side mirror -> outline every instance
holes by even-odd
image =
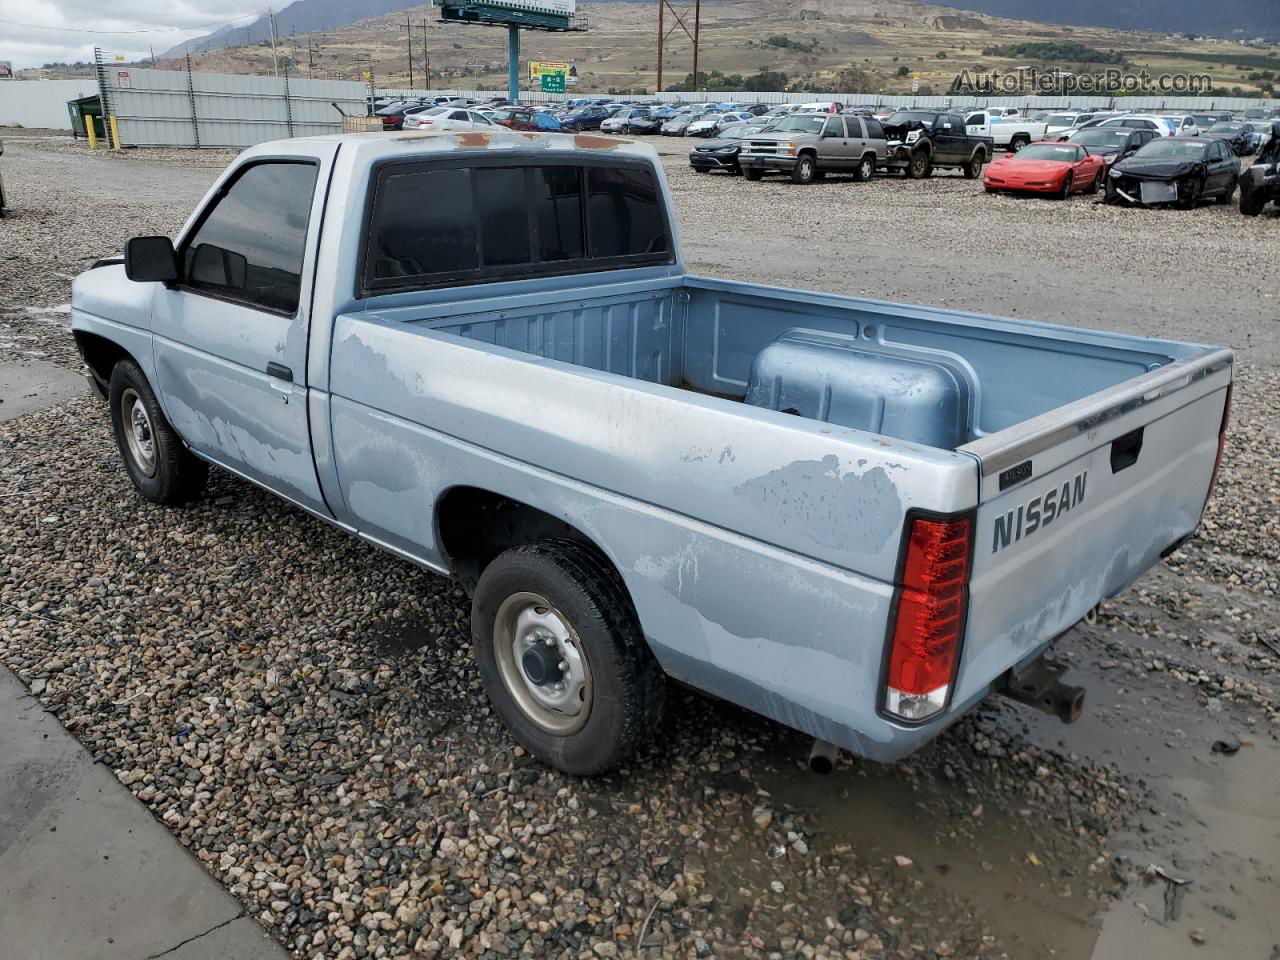
[[[170,282],[176,280],[179,274],[176,255],[171,239],[163,236],[143,236],[129,239],[125,246],[125,268],[128,279],[135,282]]]
[[[234,289],[244,289],[247,281],[247,258],[241,254],[210,244],[201,244],[194,249],[190,269],[190,281],[202,285]]]

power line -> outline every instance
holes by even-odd
[[[252,13],[222,21],[212,22],[188,26],[126,30],[99,30],[62,27],[28,23],[0,18],[0,23],[29,28],[73,33],[111,35],[127,35],[166,32],[177,32],[202,29],[228,24],[251,18],[258,18],[262,15],[258,13]]]

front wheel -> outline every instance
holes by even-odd
[[[798,158],[796,163],[791,172],[792,181],[797,184],[810,184],[817,178],[817,167],[815,159],[809,155],[805,155]]]
[[[911,158],[907,171],[907,176],[911,179],[924,179],[930,177],[932,173],[932,165],[930,155],[924,150],[918,150]]]
[[[503,553],[484,569],[474,594],[471,618],[473,639],[479,672],[492,706],[519,743],[544,762],[569,774],[585,776],[602,773],[630,756],[660,721],[665,691],[665,677],[647,645],[633,607],[617,574],[594,548],[573,540],[554,540],[519,546]]]
[[[746,167],[742,171],[743,175],[747,181],[758,181],[762,179],[763,175],[763,171],[757,168]]]
[[[134,361],[125,359],[116,364],[111,373],[108,396],[113,427],[120,454],[131,480],[143,497],[152,502],[168,505],[183,504],[197,497],[207,483],[208,465],[190,453],[166,419],[144,374]]]

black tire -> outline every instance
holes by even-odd
[[[1030,137],[1022,133],[1014,136],[1011,140],[1007,151],[1014,154],[1030,144]]]
[[[763,171],[757,168],[749,168],[743,168],[742,173],[746,180],[751,181],[758,181],[762,179],[763,175]]]
[[[1226,191],[1217,199],[1219,203],[1225,205],[1231,204],[1235,197],[1239,185],[1239,181],[1238,177],[1233,176]]]
[[[1089,186],[1085,191],[1091,195],[1096,195],[1101,187],[1106,168],[1104,164],[1096,173]]]
[[[617,574],[594,548],[576,541],[555,539],[508,549],[485,568],[474,593],[472,609],[472,635],[479,673],[493,707],[517,741],[535,757],[568,774],[588,776],[604,772],[629,757],[660,723],[665,693],[665,676],[647,645],[633,607]],[[578,651],[586,664],[589,694],[585,701],[585,717],[571,718],[581,726],[561,732],[548,729],[536,718],[539,708],[528,691],[533,689],[522,667],[513,675],[514,659],[499,662],[505,636],[514,647],[521,635],[507,633],[513,603],[519,609],[547,611],[569,630],[570,649]],[[535,705],[529,710],[518,697]]]
[[[927,150],[918,150],[912,156],[906,170],[907,177],[916,180],[929,178],[932,173],[932,160]]]
[[[1241,190],[1239,202],[1239,210],[1242,215],[1253,217],[1259,216],[1265,207],[1267,200],[1264,192],[1255,188],[1246,187]]]
[[[815,158],[811,155],[805,154],[797,158],[796,162],[791,171],[792,182],[798,184],[809,184],[817,180],[817,166]]]
[[[693,167],[694,172],[701,174],[706,174],[710,172],[709,168],[699,167]]]
[[[1061,201],[1068,199],[1074,184],[1073,173],[1068,171],[1064,178],[1062,189],[1057,193],[1053,195],[1054,199]]]
[[[143,497],[152,502],[167,505],[180,505],[195,499],[206,486],[209,465],[191,454],[168,422],[144,374],[132,359],[117,362],[111,373],[108,398],[114,433],[125,468],[135,486]]]
[[[1203,195],[1205,182],[1201,177],[1195,184],[1193,189],[1188,196],[1184,198],[1180,196],[1176,204],[1177,209],[1188,210],[1194,209],[1197,206]]]
[[[980,179],[985,159],[985,153],[979,150],[972,156],[970,160],[963,168],[963,174],[966,179]]]
[[[874,177],[876,166],[875,158],[873,154],[868,154],[862,157],[854,171],[854,180],[861,182],[865,182],[869,181]]]

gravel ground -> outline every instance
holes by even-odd
[[[1168,214],[990,197],[960,178],[859,185],[836,179],[807,189],[691,174],[679,143],[662,142],[691,261],[702,272],[1233,344],[1241,358],[1226,466],[1201,533],[1130,593],[1059,644],[1097,704],[1084,722],[1064,729],[1002,702],[985,706],[912,760],[892,767],[846,761],[826,780],[802,772],[803,737],[692,692],[677,693],[655,743],[616,774],[586,782],[543,769],[514,748],[485,703],[468,649],[467,600],[448,582],[378,553],[235,479],[216,473],[206,497],[188,511],[163,510],[138,500],[119,466],[103,406],[81,399],[0,426],[0,658],[298,958],[389,956],[1088,957],[1100,935],[1138,955],[1154,940],[1127,938],[1126,918],[1141,917],[1140,937],[1174,936],[1181,946],[1267,943],[1243,920],[1248,903],[1275,904],[1275,770],[1280,627],[1277,606],[1276,302],[1258,268],[1280,255],[1277,217],[1248,220],[1225,208]],[[90,156],[80,146],[7,137],[3,171],[16,209],[0,226],[0,361],[36,357],[77,365],[64,325],[70,278],[95,258],[118,253],[123,235],[175,231],[229,155],[145,152]],[[1221,841],[1217,809],[1187,785],[1213,781],[1273,799],[1251,829]],[[1183,916],[1146,924],[1143,897],[1164,889],[1146,863],[1198,871]],[[75,193],[89,180],[91,217]]]

